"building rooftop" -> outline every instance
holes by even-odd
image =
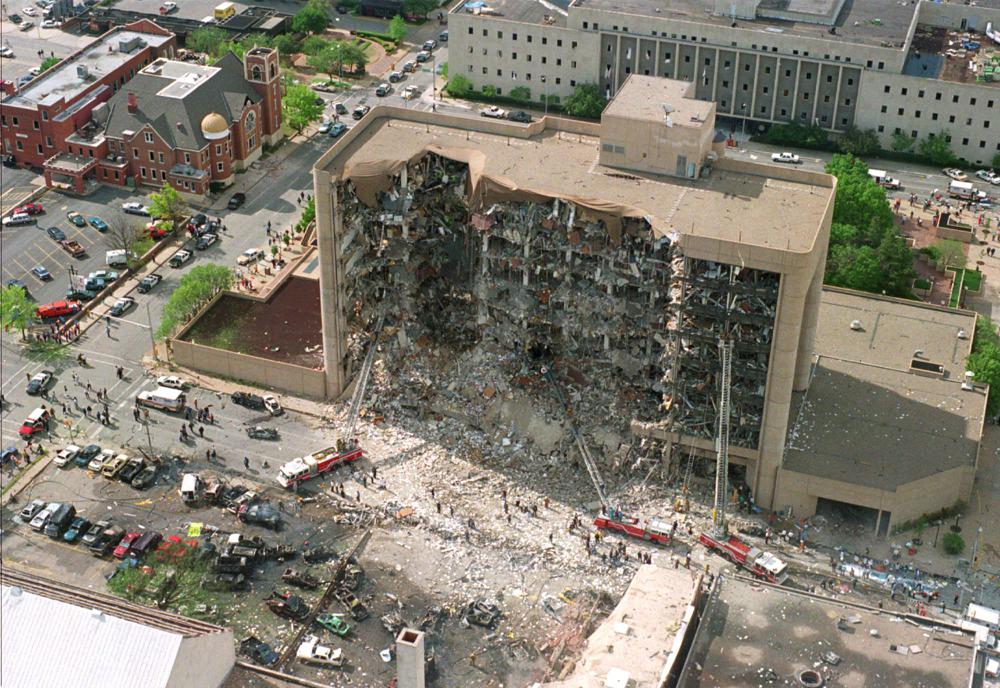
[[[684,81],[632,74],[627,79],[602,114],[631,119],[658,122],[664,122],[669,113],[672,126],[689,126],[693,124],[700,128],[709,117],[714,109],[714,103],[708,101],[696,100],[693,96],[694,83]]]
[[[581,656],[576,662],[574,669],[564,680],[542,684],[542,688],[604,688],[609,674],[617,670],[627,670],[633,686],[655,686],[670,654],[678,628],[682,626],[687,608],[694,600],[697,577],[692,577],[692,570],[643,565],[638,568],[628,588],[613,611],[589,637]]]
[[[95,82],[122,66],[133,57],[135,52],[147,46],[158,48],[172,39],[172,35],[162,35],[119,28],[107,33],[75,55],[61,62],[27,85],[18,92],[4,99],[5,104],[33,107],[54,105],[61,100],[71,101]],[[86,70],[86,75],[82,77],[78,70],[82,67]]]
[[[902,72],[907,75],[963,83],[1000,87],[1000,47],[984,34],[973,31],[955,31],[940,27],[917,25]]]
[[[824,0],[783,0],[778,2],[759,2],[755,20],[736,19],[737,28],[744,30],[756,29],[773,34],[787,34],[870,45],[902,47],[918,4],[894,0],[869,0],[843,3],[835,19],[829,18],[841,4]],[[731,14],[715,14],[716,0],[574,0],[569,10],[578,7],[597,11],[618,12],[627,15],[677,20],[728,27],[733,23]],[[811,21],[790,21],[776,18],[793,12],[811,16]],[[642,32],[642,25],[634,25],[633,29]],[[835,27],[836,35],[828,33],[831,26]],[[984,0],[989,4],[996,0]]]
[[[565,27],[569,0],[471,0],[456,6],[450,13],[465,13],[499,18],[522,23],[537,24]]]
[[[961,390],[965,358],[968,354],[975,325],[975,314],[839,290],[825,289],[814,346],[818,356],[808,388],[794,412],[783,467],[792,471],[886,490],[954,468],[975,465],[986,412],[985,390]],[[943,375],[928,376],[910,371],[913,354],[917,349],[924,351],[917,360],[942,364]],[[858,319],[863,330],[851,330],[851,323]],[[957,332],[964,329],[970,338],[958,339]]]
[[[833,189],[817,184],[787,180],[789,171],[767,165],[747,164],[731,170],[716,166],[708,177],[695,180],[646,174],[601,166],[598,162],[600,141],[597,136],[560,132],[535,125],[539,132],[524,139],[527,127],[464,116],[424,113],[380,105],[368,115],[316,164],[336,178],[381,178],[397,172],[406,161],[430,151],[470,163],[476,179],[488,178],[487,189],[504,189],[570,199],[595,211],[647,217],[655,231],[662,235],[675,233],[794,253],[809,253],[816,243]]]
[[[899,615],[760,583],[736,576],[721,576],[713,589],[678,684],[682,688],[710,687],[753,688],[769,685],[807,685],[799,682],[800,671],[815,670],[823,676],[826,685],[841,688],[870,688],[874,686],[905,686],[909,688],[967,688],[973,667],[974,644],[973,635],[950,626],[939,626],[918,617]],[[823,661],[823,655],[830,651],[841,659],[835,666]],[[844,630],[838,627],[839,620],[845,619]]]

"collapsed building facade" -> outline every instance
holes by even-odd
[[[589,363],[612,375],[617,395],[629,398],[629,418],[621,419],[634,435],[662,442],[668,463],[688,452],[711,453],[716,429],[720,338],[734,341],[731,452],[759,504],[772,506],[793,391],[806,387],[833,201],[833,180],[825,175],[725,159],[714,134],[715,104],[690,98],[690,84],[633,75],[605,110],[600,125],[550,118],[528,125],[378,107],[326,154],[314,168],[317,208],[327,394],[341,395],[358,367],[375,322],[391,322],[399,345],[432,340],[453,347],[488,346],[520,361],[521,371]]]

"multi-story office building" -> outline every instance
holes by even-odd
[[[631,73],[693,81],[697,98],[716,102],[718,115],[746,121],[748,130],[774,123],[815,124],[836,133],[853,126],[875,129],[886,148],[897,131],[917,140],[947,132],[954,152],[976,165],[987,165],[1000,150],[1000,35],[990,27],[1000,30],[1000,0],[980,0],[974,3],[883,0],[806,2],[799,0],[574,0],[567,4],[531,0],[484,0],[457,6],[449,16],[450,39],[449,72],[467,77],[476,87],[493,86],[501,96],[518,87],[527,88],[535,101],[545,96],[567,97],[578,84],[593,83],[610,98]]]

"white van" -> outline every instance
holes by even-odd
[[[184,408],[186,400],[184,393],[180,390],[164,387],[158,387],[157,390],[140,392],[137,398],[137,403],[141,405],[173,412],[179,412]]]
[[[128,264],[128,255],[127,251],[120,249],[116,250],[110,250],[106,252],[106,265],[113,267],[126,267]]]
[[[197,502],[200,497],[202,483],[198,475],[193,473],[187,473],[182,476],[182,481],[180,491],[182,501],[186,504],[191,504]]]
[[[35,221],[32,216],[26,213],[16,213],[2,219],[2,226],[12,226],[35,223]]]
[[[970,200],[976,196],[976,191],[972,183],[968,182],[951,181],[949,188],[949,195],[953,197],[965,200]]]
[[[900,189],[901,187],[899,180],[889,176],[887,172],[883,170],[873,169],[868,169],[868,175],[879,185],[889,189]]]

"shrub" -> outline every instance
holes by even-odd
[[[495,97],[496,95],[496,87],[492,85],[484,85],[481,90],[483,95],[488,98]]]
[[[957,555],[962,553],[965,548],[965,543],[963,538],[957,533],[949,532],[944,535],[942,539],[943,545],[945,552],[951,555]]]
[[[457,97],[463,97],[467,95],[472,91],[473,85],[467,78],[459,74],[453,76],[448,82],[445,89],[449,95]]]
[[[512,88],[509,94],[510,98],[520,101],[530,101],[531,95],[529,88],[522,86]]]

